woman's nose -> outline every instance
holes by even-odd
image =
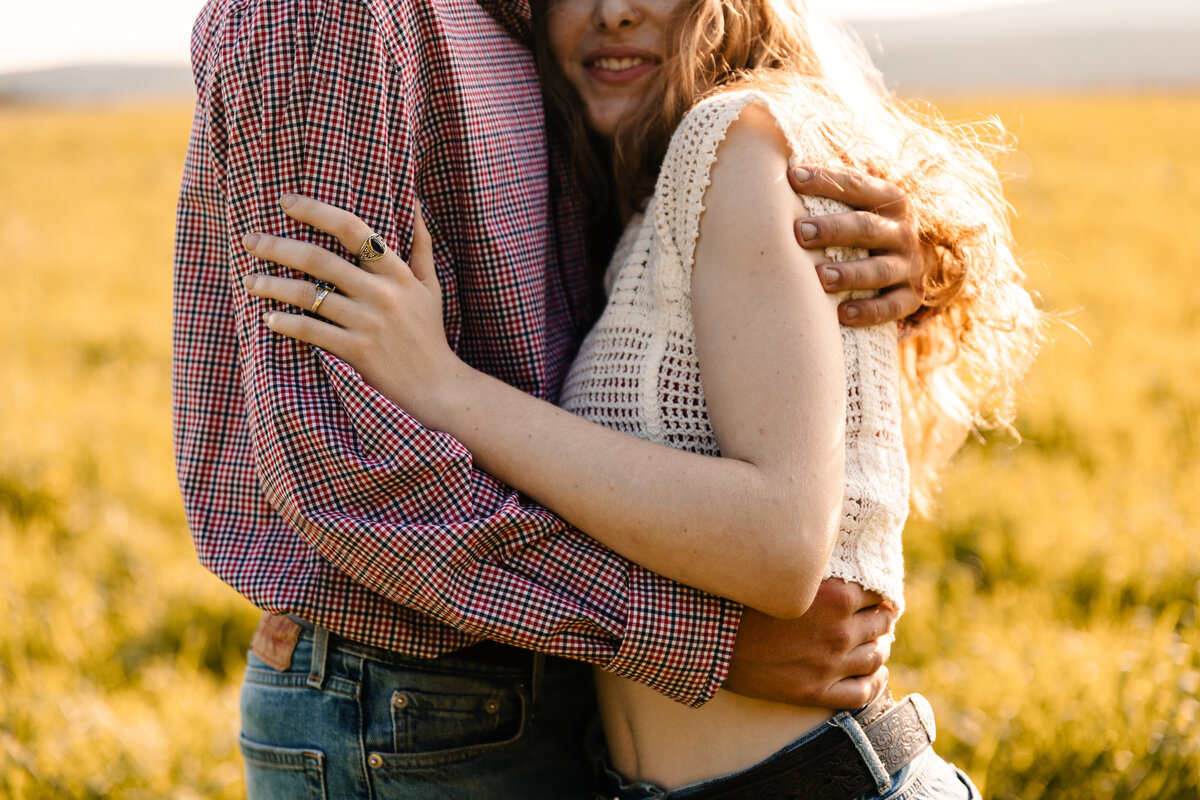
[[[635,2],[628,0],[597,0],[593,15],[593,23],[600,31],[611,32],[620,29],[635,27],[641,20],[642,15]]]

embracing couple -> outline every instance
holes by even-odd
[[[181,192],[176,248],[174,376],[177,461],[190,524],[202,562],[267,612],[255,633],[242,690],[242,746],[250,798],[964,798],[978,796],[967,777],[933,754],[933,713],[920,695],[893,699],[884,667],[903,600],[900,537],[911,499],[926,503],[939,469],[972,425],[1009,421],[1012,389],[1034,351],[1037,317],[1013,257],[999,180],[976,139],[895,103],[844,35],[793,0],[473,0],[211,0],[197,21],[192,48],[199,99]]]

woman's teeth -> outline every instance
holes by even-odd
[[[642,64],[647,63],[647,59],[639,57],[627,57],[623,58],[602,58],[596,59],[592,65],[604,70],[616,72],[631,69]]]

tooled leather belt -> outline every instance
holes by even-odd
[[[932,709],[922,695],[912,694],[896,704],[886,690],[880,697],[856,713],[846,715],[854,720],[866,738],[858,741],[844,723],[840,727],[830,720],[831,730],[756,766],[699,790],[680,793],[689,800],[848,800],[879,791],[877,781],[867,762],[872,757],[861,750],[867,746],[874,754],[876,768],[890,775],[905,766],[931,745],[936,735]]]

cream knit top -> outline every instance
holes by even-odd
[[[683,119],[672,138],[653,195],[644,212],[629,221],[604,278],[609,303],[584,342],[567,377],[559,405],[599,424],[664,445],[718,457],[719,447],[707,413],[695,343],[690,305],[691,268],[710,171],[727,128],[748,104],[758,103],[770,111],[789,141],[794,162],[803,157],[821,162],[829,153],[805,134],[804,105],[751,89],[718,94],[699,103]],[[900,536],[908,510],[908,472],[902,438],[898,387],[897,336],[894,324],[863,329],[841,328],[847,391],[845,441],[845,483],[842,519],[826,575],[855,582],[903,607],[903,565]],[[824,198],[802,197],[806,209],[814,216],[845,211],[845,205]],[[845,248],[828,248],[826,257],[836,262],[862,256]]]

